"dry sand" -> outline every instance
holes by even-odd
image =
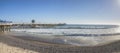
[[[39,42],[35,41],[31,41],[19,38],[13,37],[14,36],[10,36],[7,34],[0,34],[0,53],[120,53],[120,41],[118,41],[108,44],[100,46],[89,47],[85,47],[79,46],[81,47],[76,46],[64,45],[54,44]]]

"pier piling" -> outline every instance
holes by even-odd
[[[10,29],[12,24],[6,23],[0,23],[0,32],[10,32]]]

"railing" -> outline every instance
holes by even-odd
[[[12,23],[0,23],[0,25],[12,25]]]

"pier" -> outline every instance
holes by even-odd
[[[47,24],[35,23],[34,19],[32,22],[33,23],[12,23],[12,21],[5,21],[0,19],[0,32],[10,32],[11,27],[12,28],[17,28],[15,27],[19,28],[23,27],[21,28],[33,28],[42,27],[40,26],[45,27],[50,27],[56,26],[60,25],[58,26],[65,25],[65,23],[52,24]]]
[[[0,22],[0,32],[10,32],[11,27],[15,26],[19,28],[20,26],[24,27],[27,26],[32,28],[36,28],[38,26],[44,26],[44,27],[46,26],[51,27],[56,26],[60,25],[58,26],[62,25],[66,25],[64,24],[45,24],[33,23],[35,24],[29,23],[20,24],[22,23],[17,24],[19,23],[14,23],[4,22]]]
[[[11,23],[0,23],[0,32],[9,32],[12,25]]]
[[[13,23],[12,26],[21,27],[27,27],[36,28],[41,26],[44,27],[48,27],[61,26],[66,25],[66,23],[60,23],[52,24],[48,23],[50,24],[47,24],[43,23],[45,24],[41,23]]]

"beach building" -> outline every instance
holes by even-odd
[[[9,32],[12,25],[12,22],[8,21],[6,21],[0,20],[0,32]]]

